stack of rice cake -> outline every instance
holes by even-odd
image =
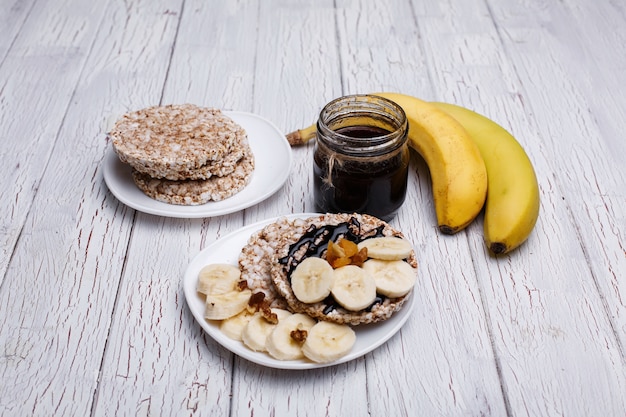
[[[254,169],[254,157],[250,148],[246,131],[218,109],[200,107],[190,104],[155,106],[128,113],[118,120],[109,134],[115,151],[122,162],[131,166],[133,179],[138,188],[151,198],[165,203],[181,205],[198,205],[213,201],[221,201],[239,192],[250,182]]]

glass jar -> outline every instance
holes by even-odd
[[[321,110],[317,124],[317,132],[314,156],[314,201],[318,211],[336,213],[340,212],[369,214],[387,221],[393,218],[405,199],[410,155],[407,140],[408,123],[403,109],[395,103],[382,97],[370,95],[350,95],[333,100]]]

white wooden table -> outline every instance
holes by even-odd
[[[626,139],[626,3],[608,0],[441,0],[204,1],[200,0],[0,0],[0,416],[168,416],[172,415],[235,416],[626,416]],[[314,122],[323,104],[344,94],[393,91],[464,105],[493,118],[516,135],[535,164],[541,188],[541,216],[527,243],[509,255],[495,259],[484,250],[481,219],[456,236],[443,236],[436,231],[428,168],[416,154],[412,158],[408,199],[392,224],[403,230],[415,245],[420,263],[416,308],[402,330],[380,348],[343,365],[307,371],[287,371],[264,367],[235,356],[208,336],[191,316],[180,283],[187,265],[204,247],[243,226],[278,215],[312,211],[312,146],[293,149],[294,166],[286,184],[270,198],[239,213],[200,219],[180,219],[149,215],[123,205],[110,193],[102,178],[102,165],[108,146],[106,130],[123,112],[161,103],[190,103],[255,113],[270,120],[286,133]]]

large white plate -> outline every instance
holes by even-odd
[[[162,216],[185,218],[197,218],[217,216],[232,213],[254,205],[264,200],[276,192],[286,181],[291,170],[292,158],[291,148],[284,135],[278,128],[266,119],[251,113],[232,111],[223,111],[247,131],[250,146],[255,157],[255,168],[250,183],[241,191],[227,199],[196,206],[183,206],[164,203],[150,198],[137,188],[132,178],[130,167],[119,160],[111,146],[105,158],[103,172],[105,183],[119,201],[139,211]]]
[[[306,360],[282,361],[274,359],[266,353],[255,352],[247,348],[243,343],[229,338],[220,331],[217,322],[204,320],[204,299],[196,292],[197,277],[200,270],[206,265],[212,263],[227,263],[236,265],[240,251],[247,242],[252,233],[277,219],[270,219],[246,226],[222,238],[205,248],[192,260],[184,274],[183,283],[184,293],[189,307],[195,319],[210,336],[227,349],[241,357],[258,364],[269,367],[283,369],[308,369],[325,367],[342,363],[358,358],[375,349],[387,341],[404,325],[413,309],[415,297],[411,295],[401,310],[384,322],[354,327],[357,337],[356,343],[349,354],[334,362],[325,364],[318,364]],[[286,216],[292,218],[296,217],[307,218],[316,214],[303,213]]]

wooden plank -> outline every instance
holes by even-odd
[[[400,410],[403,415],[505,415],[506,411],[488,331],[484,324],[485,314],[480,298],[480,291],[472,265],[472,256],[464,232],[454,236],[443,236],[437,231],[428,168],[419,156],[414,155],[407,199],[393,224],[407,232],[408,237],[415,245],[419,261],[419,278],[414,291],[417,301],[413,316],[399,334],[367,357],[367,380],[385,381],[385,384],[367,384],[371,415],[385,415],[390,410]],[[432,84],[430,72],[437,70],[429,66],[429,57],[422,52],[420,18],[409,2],[396,2],[392,8],[384,2],[344,1],[339,3],[339,31],[343,84],[350,87],[349,92],[397,91],[427,99],[433,98],[438,86]],[[476,227],[471,227],[469,233],[476,233]]]
[[[618,93],[624,83],[625,7],[614,0],[553,2],[546,0],[445,0],[441,2],[351,0],[243,1],[159,0],[155,2],[0,1],[0,179],[0,245],[0,415],[626,415],[626,311],[624,302],[625,176],[620,159],[626,148],[621,134],[626,117],[626,98]],[[413,154],[409,197],[393,224],[408,232],[419,254],[420,266],[416,309],[404,328],[387,343],[364,357],[339,366],[304,372],[272,370],[241,360],[203,333],[187,309],[180,282],[190,260],[205,246],[245,224],[286,213],[313,210],[311,171],[312,145],[294,149],[295,166],[285,187],[266,201],[241,213],[198,220],[172,219],[138,213],[117,201],[104,186],[100,167],[108,146],[105,134],[113,119],[126,111],[159,103],[187,102],[260,113],[286,132],[312,123],[325,102],[340,95],[383,89],[457,102],[487,114],[514,132],[528,149],[539,174],[543,203],[540,221],[529,242],[509,256],[493,259],[485,253],[480,220],[455,237],[436,232],[428,167]]]
[[[515,59],[519,59],[524,72],[540,80],[553,75],[560,79],[559,86],[563,93],[554,97],[534,88],[527,88],[533,96],[550,104],[551,112],[537,112],[538,123],[544,134],[551,138],[546,144],[554,156],[553,161],[557,172],[564,172],[556,180],[564,190],[567,210],[576,222],[577,240],[582,242],[583,255],[590,265],[594,284],[598,287],[610,321],[620,342],[621,355],[626,363],[626,301],[626,280],[617,272],[626,268],[624,252],[626,208],[626,173],[622,156],[626,149],[622,136],[623,127],[626,122],[626,98],[617,93],[624,81],[621,70],[626,64],[626,35],[624,10],[618,5],[604,1],[593,4],[565,5],[557,7],[536,2],[531,7],[544,9],[544,20],[549,23],[549,32],[541,26],[509,20],[508,14],[497,7],[493,9],[507,26]],[[540,38],[543,46],[550,55],[550,60],[542,60],[531,66],[528,61],[535,58],[535,52],[524,42],[518,41],[522,36],[530,40]],[[615,27],[607,32],[604,27]]]
[[[0,229],[0,283],[4,276],[13,250],[22,229],[53,147],[67,107],[89,51],[100,20],[100,10],[105,4],[94,5],[93,11],[83,10],[72,1],[44,2],[29,9],[28,3],[12,7],[17,15],[4,15],[16,17],[15,25],[9,24],[6,30],[20,30],[19,35],[8,45],[11,49],[4,55],[0,71],[0,92],[2,96],[0,118],[0,154],[6,155],[6,163],[0,164],[0,176],[4,185],[0,191],[0,213],[3,213]],[[64,7],[76,8],[77,12],[71,15],[64,13]],[[20,17],[27,20],[20,24]]]
[[[25,21],[28,17],[35,2],[34,0],[27,1],[17,0],[7,0],[0,4],[0,67],[15,40],[23,26]]]
[[[340,91],[339,69],[334,30],[329,30],[329,23],[333,22],[335,12],[331,1],[300,0],[295,2],[265,1],[260,2],[254,89],[254,111],[272,121],[285,132],[308,125],[317,119],[317,115],[323,104]],[[268,369],[238,359],[233,381],[232,414],[261,416],[298,415],[367,415],[368,402],[353,399],[363,399],[366,394],[364,362],[360,360],[334,367],[310,371],[283,371]],[[247,223],[294,212],[309,212],[314,210],[312,198],[312,146],[294,149],[294,168],[286,186],[266,202],[246,210],[245,218]],[[268,388],[260,389],[259,382]]]
[[[110,348],[103,362],[103,374],[108,380],[100,386],[97,414],[108,415],[117,410],[137,410],[137,414],[156,412],[171,415],[186,413],[228,414],[231,382],[232,355],[203,333],[189,312],[182,290],[181,279],[187,265],[203,246],[231,228],[242,225],[241,215],[226,216],[222,219],[190,220],[164,218],[138,213],[128,256],[125,279],[122,285],[109,342]],[[202,105],[221,107],[230,99],[226,94],[216,95],[217,87],[224,86],[228,71],[219,70],[227,65],[244,70],[248,64],[247,60],[224,60],[220,55],[220,49],[200,47],[214,38],[216,43],[224,41],[211,32],[214,28],[224,29],[217,25],[233,12],[225,2],[220,8],[213,4],[186,2],[182,8],[174,3],[167,6],[168,19],[166,25],[170,40],[159,59],[168,74],[161,73],[157,80],[164,84],[162,97],[156,98],[164,104],[190,102]],[[245,12],[239,15],[242,26],[249,17]],[[146,245],[151,246],[157,244],[154,251],[146,251]],[[169,59],[170,48],[174,48],[173,59]],[[194,76],[205,73],[207,78]],[[144,25],[137,20],[134,25]]]
[[[316,121],[320,110],[326,102],[340,95],[339,62],[335,32],[331,28],[335,18],[333,2],[327,0],[321,1],[300,0],[289,2],[261,2],[255,74],[254,111],[275,123],[278,128],[286,133],[308,126]],[[266,202],[246,210],[246,218],[252,221],[295,212],[313,212],[312,169],[313,141],[307,145],[293,149],[294,164],[286,186]]]
[[[41,2],[47,7],[33,12],[29,21],[31,39],[20,46],[23,56],[16,62],[26,62],[33,66],[12,68],[18,73],[21,68],[25,74],[11,76],[11,87],[42,88],[22,95],[16,111],[32,110],[40,125],[20,116],[13,123],[28,133],[15,139],[25,140],[24,164],[34,171],[40,170],[43,175],[2,287],[0,312],[2,324],[1,343],[4,349],[2,360],[1,409],[16,415],[86,415],[113,410],[122,414],[140,413],[151,399],[143,390],[140,402],[123,392],[124,401],[106,394],[110,386],[128,378],[144,353],[134,349],[132,340],[121,352],[112,347],[107,349],[115,364],[102,371],[101,366],[111,326],[133,324],[130,319],[116,323],[113,313],[123,272],[134,213],[116,200],[103,183],[100,167],[108,146],[105,136],[109,116],[118,115],[129,109],[159,101],[178,21],[176,10],[180,2],[165,2],[148,4],[102,3],[101,10],[65,3]],[[190,351],[180,357],[199,355],[197,346],[171,340],[175,346]],[[50,161],[27,153],[39,144]],[[190,382],[187,403],[193,403],[195,386]],[[150,289],[166,287],[167,283],[154,283]],[[116,312],[122,317],[129,315],[128,310]],[[58,13],[58,10],[72,10],[71,14]],[[177,296],[177,282],[172,296]],[[21,77],[30,82],[21,83]]]
[[[512,131],[527,148],[537,170],[541,187],[542,209],[537,228],[526,244],[511,255],[498,259],[488,259],[478,234],[470,235],[481,291],[509,410],[521,415],[618,415],[624,413],[624,399],[610,394],[624,391],[625,377],[623,355],[597,286],[597,279],[584,248],[578,242],[581,235],[601,228],[612,215],[605,213],[594,219],[577,217],[576,210],[569,202],[579,199],[576,187],[591,188],[585,179],[600,175],[591,169],[594,163],[602,163],[602,151],[576,156],[578,147],[589,141],[597,142],[597,135],[587,127],[595,124],[588,117],[571,74],[577,69],[564,67],[563,54],[570,54],[571,39],[555,39],[545,22],[553,19],[563,26],[572,25],[571,17],[556,5],[549,7],[513,7],[512,2],[489,2],[489,8],[471,8],[459,0],[419,20],[427,49],[442,99],[465,105],[491,117]],[[613,182],[608,181],[609,195],[602,198],[608,207],[619,210],[611,201]],[[561,86],[559,95],[545,93],[555,84]],[[608,269],[619,268],[613,260],[609,260]],[[607,243],[616,249],[618,242]],[[520,27],[510,23],[511,16]]]
[[[182,277],[190,261],[205,246],[243,225],[243,212],[204,219],[161,218],[137,212],[120,292],[109,338],[107,353],[103,361],[103,381],[99,388],[96,415],[111,415],[121,411],[140,414],[185,415],[229,415],[234,355],[205,334],[188,309],[182,289]],[[164,83],[162,98],[149,94],[143,96],[164,103],[193,103],[205,106],[249,111],[251,107],[254,67],[254,39],[259,8],[251,3],[185,1],[183,7],[174,3],[167,5],[168,14],[164,52],[157,56],[161,72],[151,75],[155,83]],[[142,32],[144,23],[134,19],[128,30]],[[143,72],[155,65],[147,59]],[[138,19],[148,11],[136,11]],[[138,40],[131,44],[139,48],[142,43]],[[235,33],[242,38],[228,38]],[[171,61],[167,56],[173,48]]]

